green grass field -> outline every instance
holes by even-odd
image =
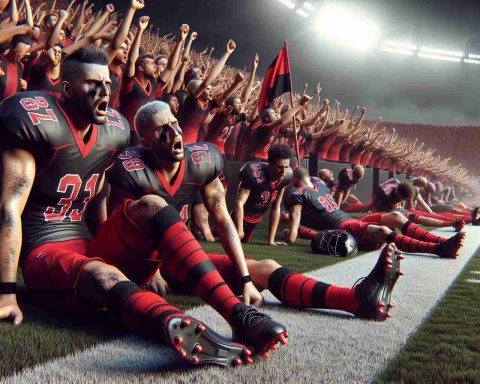
[[[467,283],[467,279],[480,279],[480,275],[470,273],[474,271],[480,271],[480,250],[471,260],[449,289],[445,295],[416,333],[408,340],[404,349],[392,362],[385,373],[378,379],[378,383],[480,383],[480,309],[479,301],[480,293],[480,284]]]

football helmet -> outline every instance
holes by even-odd
[[[354,237],[346,231],[342,230],[326,230],[317,232],[310,244],[313,253],[319,253],[334,256],[346,257],[351,256],[355,256],[358,250],[358,246]]]

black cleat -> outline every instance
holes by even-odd
[[[268,351],[277,349],[280,344],[284,345],[287,344],[288,333],[284,326],[276,322],[269,316],[260,312],[253,308],[240,303],[235,306],[232,324],[233,334],[234,339],[244,344],[256,354],[265,358],[269,357]]]
[[[463,244],[464,239],[466,234],[463,232],[459,232],[452,237],[443,242],[444,243],[437,244],[436,249],[436,254],[441,258],[447,258],[456,259],[459,255],[459,250]]]
[[[205,365],[236,366],[254,363],[251,358],[252,352],[244,345],[230,341],[218,334],[198,320],[190,317],[174,317],[169,322],[165,331],[165,338],[174,351],[184,360],[196,365]]]
[[[400,261],[404,258],[398,250],[394,243],[388,243],[382,250],[376,264],[368,276],[364,278],[356,287],[355,294],[360,303],[360,307],[355,311],[354,315],[359,318],[383,321],[390,317],[389,310],[394,307],[391,301],[393,288],[399,276],[404,274],[400,270]]]
[[[460,232],[464,227],[465,225],[465,221],[461,220],[457,220],[453,223],[453,227],[456,232]]]

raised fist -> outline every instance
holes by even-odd
[[[115,8],[113,4],[110,3],[106,5],[106,11],[110,13],[114,12]]]
[[[244,75],[242,73],[238,72],[235,77],[235,82],[239,83],[243,81],[244,79]]]
[[[227,44],[227,51],[229,54],[233,53],[234,49],[235,51],[236,45],[234,41],[230,39]]]
[[[150,19],[149,16],[141,16],[139,20],[139,26],[140,30],[144,31],[147,27]]]
[[[183,41],[187,36],[188,34],[190,29],[188,24],[182,24],[180,28],[181,36]]]
[[[192,32],[191,36],[191,40],[193,41],[197,39],[198,35],[198,33],[194,31],[195,32]]]
[[[143,0],[132,0],[131,7],[136,10],[140,10],[144,8],[145,5]]]
[[[62,20],[66,20],[66,19],[68,16],[68,12],[65,10],[60,10],[59,17]]]
[[[253,61],[253,67],[256,68],[258,67],[259,61],[259,57],[258,53],[256,53]]]
[[[311,97],[307,95],[304,95],[300,100],[300,105],[304,106],[308,105],[311,100]]]

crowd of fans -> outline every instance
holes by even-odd
[[[429,142],[408,138],[398,132],[392,124],[384,124],[380,118],[375,121],[364,120],[366,109],[350,111],[342,109],[339,101],[330,102],[322,97],[320,83],[314,91],[314,97],[308,96],[308,84],[304,86],[303,95],[295,95],[293,107],[286,95],[277,98],[271,107],[258,112],[258,103],[262,82],[256,73],[259,61],[259,55],[253,57],[249,73],[225,64],[236,49],[235,42],[228,41],[219,60],[214,58],[214,47],[197,53],[192,47],[198,35],[186,25],[181,25],[178,32],[163,36],[151,24],[148,16],[141,16],[135,23],[134,14],[144,8],[143,0],[132,0],[128,10],[121,19],[111,3],[102,10],[97,10],[92,2],[74,0],[69,3],[60,0],[46,3],[26,0],[20,5],[13,1],[1,1],[0,41],[3,53],[0,59],[0,100],[18,92],[28,90],[41,90],[57,96],[61,95],[60,66],[62,59],[83,47],[94,44],[105,49],[110,59],[111,95],[110,107],[119,110],[129,121],[131,130],[135,131],[134,117],[138,109],[148,101],[160,99],[168,103],[182,128],[184,144],[202,141],[213,142],[227,159],[245,162],[251,159],[266,160],[268,149],[275,144],[295,145],[292,116],[297,115],[297,132],[301,157],[313,161],[324,160],[380,169],[399,174],[421,176],[455,186],[458,194],[467,199],[479,180],[460,164],[454,164],[436,149],[428,148]],[[132,144],[138,144],[138,135],[132,134]]]

